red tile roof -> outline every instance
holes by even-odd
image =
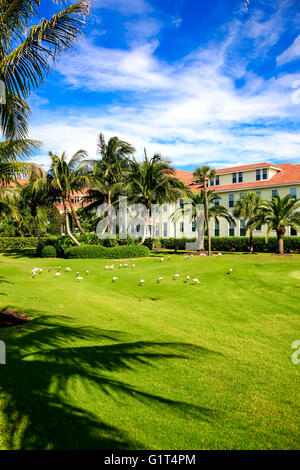
[[[217,170],[217,174],[234,172],[237,171],[242,171],[248,169],[252,169],[270,167],[278,168],[280,170],[274,176],[267,180],[255,181],[248,183],[239,183],[220,186],[209,186],[209,189],[217,191],[226,191],[251,189],[252,188],[273,186],[289,184],[300,184],[300,165],[294,165],[289,163],[274,165],[264,162],[264,163],[221,169]],[[201,186],[197,184],[193,184],[194,177],[192,172],[183,171],[181,170],[176,170],[176,176],[182,180],[185,184],[190,185],[192,190],[201,191]]]

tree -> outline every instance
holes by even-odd
[[[241,218],[245,220],[247,224],[254,216],[258,215],[259,207],[262,202],[261,197],[252,191],[246,191],[240,199],[236,201],[233,212],[234,217]],[[249,235],[250,253],[253,253],[254,249],[253,242],[253,230],[249,225]]]
[[[51,166],[49,172],[49,176],[52,187],[58,191],[59,196],[62,200],[64,210],[66,229],[67,233],[77,245],[81,245],[72,233],[70,227],[68,213],[68,207],[70,208],[76,224],[83,235],[85,233],[81,225],[72,202],[72,192],[75,191],[81,190],[89,184],[90,180],[89,174],[86,170],[86,167],[82,160],[88,155],[84,150],[79,150],[67,161],[65,152],[59,157],[51,152],[48,153],[51,159]]]
[[[129,198],[130,202],[143,204],[147,211],[146,217],[152,215],[153,234],[154,232],[154,214],[151,214],[151,206],[154,204],[162,204],[166,202],[175,202],[178,198],[187,196],[189,190],[182,181],[175,177],[175,170],[170,166],[170,162],[157,153],[149,159],[145,150],[144,155],[144,159],[141,163],[135,159],[130,160],[130,169],[125,179],[124,189]],[[141,244],[145,242],[147,223],[144,223]]]
[[[258,207],[259,213],[250,219],[245,229],[253,229],[256,227],[263,225],[267,225],[267,233],[266,238],[268,239],[269,235],[272,230],[276,231],[278,242],[278,251],[282,256],[284,253],[284,236],[286,231],[286,227],[290,226],[296,230],[300,228],[300,199],[294,199],[291,195],[287,195],[281,198],[279,195],[272,197],[271,201],[264,200]]]
[[[45,14],[45,10],[40,11],[41,0],[0,0],[0,78],[5,86],[5,103],[0,104],[0,117],[3,134],[8,139],[21,139],[27,136],[27,121],[30,111],[26,100],[31,91],[37,89],[43,82],[45,77],[50,71],[52,61],[65,50],[71,47],[74,42],[83,31],[86,16],[89,9],[89,0],[82,0],[69,6],[64,10],[54,15],[49,19],[42,18],[37,25],[32,25],[36,18]]]
[[[128,171],[128,162],[130,158],[135,152],[135,148],[127,142],[120,140],[117,136],[113,137],[106,143],[104,135],[101,132],[98,137],[97,148],[97,154],[102,158],[95,160],[87,160],[84,164],[86,168],[86,172],[90,175],[89,180],[92,187],[84,199],[90,203],[86,210],[89,211],[104,203],[108,203],[108,215],[110,215],[111,204],[117,202],[120,194],[121,184],[124,179],[125,172]],[[103,234],[108,229],[108,222],[103,229]]]
[[[199,206],[204,206],[204,190],[199,193],[193,190],[189,199],[184,202],[183,207],[178,208],[171,216],[175,219],[177,219],[185,215],[189,216],[191,220],[195,221],[199,220]],[[223,218],[229,222],[235,224],[234,219],[224,206],[217,204],[220,199],[220,197],[213,192],[215,191],[207,190],[208,214],[208,218],[209,222],[212,219],[219,223],[219,219]],[[204,250],[204,246],[203,241],[198,250],[199,252]],[[205,222],[205,228],[207,228],[207,224]],[[199,232],[198,228],[197,226],[198,234]]]
[[[208,243],[208,254],[210,257],[211,253],[211,241],[209,224],[208,203],[207,193],[208,189],[208,181],[215,178],[216,173],[215,169],[207,165],[203,165],[203,166],[196,168],[194,172],[194,177],[200,181],[198,182],[202,185],[204,194],[204,205],[205,221],[207,229]]]
[[[20,199],[20,206],[29,208],[31,216],[33,217],[36,234],[41,245],[42,243],[39,227],[39,220],[42,210],[54,206],[54,203],[57,198],[57,192],[49,183],[45,171],[40,167],[32,166],[29,178],[26,184],[21,187],[19,199]]]

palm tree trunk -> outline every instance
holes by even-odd
[[[79,246],[80,246],[80,244],[79,242],[71,232],[69,224],[68,211],[67,213],[66,201],[67,200],[63,199],[63,206],[64,210],[65,218],[66,229],[67,233],[74,242]]]
[[[249,240],[250,248],[250,252],[252,255],[254,251],[253,238],[253,232],[251,229],[249,232]]]
[[[285,228],[281,228],[277,230],[278,246],[279,253],[280,255],[284,255],[284,240]]]
[[[73,204],[71,200],[70,195],[68,198],[68,202],[71,209],[72,214],[74,218],[76,224],[82,234],[85,234],[85,232],[81,225],[80,221],[79,220]]]
[[[154,250],[155,246],[155,209],[154,212],[152,207],[153,214],[152,212],[152,251]]]
[[[207,229],[208,239],[208,255],[211,256],[211,240],[209,226],[208,206],[207,191],[207,183],[205,179],[204,181],[203,188],[204,192],[204,196],[205,214],[205,220]]]
[[[42,242],[40,233],[38,224],[38,220],[37,213],[34,217],[34,220],[36,232],[38,240],[38,243],[39,245],[44,244]]]

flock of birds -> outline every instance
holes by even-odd
[[[133,269],[136,267],[135,263],[130,264],[129,261],[125,263],[121,263],[117,266],[114,264],[105,266],[104,269],[108,271],[112,271],[116,269],[120,269],[129,268]],[[192,280],[188,274],[183,282],[187,283],[200,284],[199,278],[192,278]],[[31,272],[32,278],[36,278],[37,275],[41,275],[43,272],[43,268],[34,268]],[[86,279],[77,272],[76,271],[75,280],[81,282]],[[61,271],[61,267],[59,266],[54,274],[54,277],[60,277],[62,273]],[[178,280],[181,275],[176,273],[171,277],[174,281]],[[161,263],[165,261],[165,257],[156,258],[156,261]],[[143,286],[145,282],[144,278],[139,280],[138,286]],[[157,278],[156,283],[160,283],[165,279],[161,276]],[[195,255],[191,254],[189,255],[185,255],[185,261],[190,259]],[[119,279],[116,275],[112,279],[112,283],[116,283]],[[72,272],[72,269],[70,267],[66,267],[64,272]],[[86,278],[90,273],[90,270],[86,270],[85,274]],[[227,274],[232,274],[232,268],[230,268]],[[166,256],[168,261],[171,259],[171,256]],[[52,270],[51,266],[48,270],[49,274]],[[222,256],[222,253],[218,253],[218,256]],[[202,256],[206,256],[206,254],[201,254]]]
[[[41,268],[35,268],[31,271],[32,277],[32,278],[36,278],[37,275],[39,274],[39,275],[43,273],[43,269]],[[84,277],[80,276],[80,272],[76,272],[75,279],[76,281],[80,281],[80,282],[84,280]],[[60,265],[59,267],[58,265],[57,271],[54,273],[54,277],[58,277],[62,274]],[[65,270],[65,272],[72,272],[72,270],[70,267],[66,267]],[[88,270],[86,270],[85,274],[87,277],[90,273],[90,271]],[[52,272],[52,268],[51,267],[47,269],[49,273]]]

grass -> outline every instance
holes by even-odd
[[[7,343],[7,365],[0,365],[0,449],[300,449],[299,410],[299,387],[300,367],[291,363],[291,343],[299,337],[300,256],[282,257],[271,255],[228,255],[210,258],[196,257],[186,262],[182,254],[160,264],[152,258],[135,261],[136,267],[109,272],[105,271],[106,260],[50,260],[11,256],[0,256],[0,308],[9,307],[30,316],[31,321],[21,326],[0,330],[0,338]],[[58,279],[46,271],[48,267],[56,268],[60,263],[63,274]],[[81,283],[75,282],[75,271],[84,273],[87,268],[91,274]],[[201,279],[201,286],[182,282],[186,274]],[[45,271],[35,279],[31,279],[30,270],[41,266]],[[72,266],[73,273],[64,273],[65,266]],[[181,274],[180,280],[172,281],[173,273]],[[155,282],[159,275],[165,278],[160,285]],[[142,277],[146,281],[143,287],[136,285]],[[111,282],[112,276],[120,278],[116,285]],[[234,269],[231,275],[226,274],[230,266]]]

